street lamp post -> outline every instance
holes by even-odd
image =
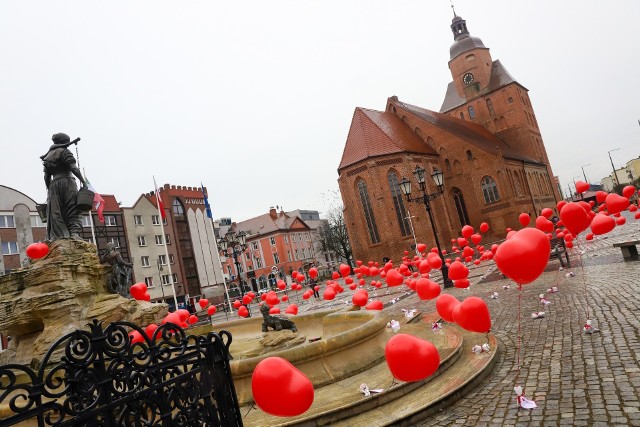
[[[444,183],[443,185],[444,174],[435,168],[431,176],[436,184],[438,191],[435,193],[429,194],[426,192],[425,173],[424,169],[417,166],[413,173],[419,185],[420,190],[422,194],[414,198],[411,197],[411,182],[404,177],[400,183],[401,191],[405,195],[408,202],[422,202],[426,209],[431,223],[437,249],[442,262],[441,270],[443,278],[443,284],[445,288],[453,287],[453,283],[448,276],[448,268],[443,256],[431,208],[431,202],[444,193]]]
[[[165,296],[164,289],[162,281],[162,276],[163,266],[162,266],[160,258],[158,258],[157,261],[158,273],[159,271],[160,286],[162,293],[162,302],[165,303]]]
[[[615,190],[615,186],[619,185],[619,183],[616,172],[614,164],[612,160],[611,153],[610,155],[611,152],[619,150],[621,148],[618,148],[608,151],[608,153],[610,160],[613,172],[613,176],[614,188]]]
[[[246,233],[242,231],[238,233],[234,233],[233,231],[229,230],[222,239],[218,240],[218,247],[223,253],[225,257],[233,257],[234,265],[235,263],[238,282],[238,286],[241,291],[242,296],[244,296],[244,290],[240,278],[240,268],[241,264],[238,258],[247,249],[246,238]],[[251,311],[248,306],[249,316],[251,315]]]
[[[587,167],[591,165],[589,164],[585,165],[581,166],[581,167],[583,174],[584,179],[586,183],[589,183],[588,178],[587,180],[586,174],[584,168],[585,167]]]

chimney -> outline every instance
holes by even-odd
[[[269,212],[270,217],[274,219],[278,218],[277,217],[277,212],[275,208],[276,207],[271,206]]]

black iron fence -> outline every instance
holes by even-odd
[[[229,364],[229,347],[231,343],[231,334],[225,331],[201,336],[187,336],[181,328],[170,323],[160,326],[149,340],[144,330],[129,322],[114,322],[105,327],[95,320],[88,331],[79,330],[64,336],[54,343],[36,370],[17,364],[0,366],[0,426],[12,426],[23,422],[27,425],[50,426],[243,426]],[[130,335],[134,331],[142,335],[143,342],[131,344]]]

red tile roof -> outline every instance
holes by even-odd
[[[433,155],[438,155],[435,151],[425,143],[397,116],[389,112],[383,112],[356,107],[338,171],[368,158],[397,153],[402,153],[406,152]]]
[[[105,194],[101,194],[101,195],[105,202],[104,208],[104,212],[116,212],[121,211],[121,207],[120,206],[114,195]]]

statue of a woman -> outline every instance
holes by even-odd
[[[130,297],[129,292],[129,286],[131,279],[131,270],[132,264],[125,261],[115,247],[113,243],[109,242],[106,246],[107,252],[100,258],[100,262],[108,264],[111,266],[111,273],[108,279],[108,287],[111,292],[120,294],[121,296]]]
[[[76,165],[76,161],[71,151],[67,148],[70,144],[70,137],[63,133],[56,133],[52,138],[54,143],[42,158],[44,167],[44,179],[48,191],[46,239],[50,241],[69,237],[80,239],[81,223],[81,214],[77,206],[77,196],[78,190],[76,182],[72,174],[81,182],[82,187],[86,187],[86,183],[80,171]]]

